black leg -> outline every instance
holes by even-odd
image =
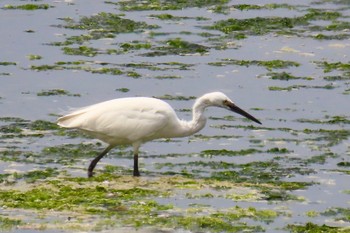
[[[93,175],[93,171],[96,165],[102,158],[103,157],[114,147],[112,146],[108,146],[105,150],[94,159],[91,162],[88,169],[88,177],[92,177]]]
[[[138,176],[136,177],[140,176],[139,170],[138,167],[138,154],[134,154],[134,165],[133,176]]]

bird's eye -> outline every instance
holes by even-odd
[[[223,103],[223,105],[228,105],[229,101],[228,100],[224,100]]]

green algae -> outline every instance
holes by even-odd
[[[300,63],[294,61],[274,60],[267,61],[255,60],[247,60],[227,59],[222,59],[222,61],[220,62],[214,62],[208,63],[209,65],[216,66],[222,66],[233,65],[249,67],[249,66],[253,65],[265,67],[268,70],[277,69],[281,69],[291,67],[296,67],[300,66]]]
[[[184,40],[180,38],[176,38],[174,39],[170,39],[164,42],[165,46],[157,47],[154,48],[154,51],[142,54],[142,56],[151,57],[159,56],[172,55],[189,55],[198,54],[202,55],[208,52],[208,47],[198,44],[189,42]]]
[[[267,88],[271,91],[293,91],[301,89],[320,89],[331,90],[336,88],[338,87],[332,84],[327,84],[323,86],[313,85],[295,85],[284,87],[274,86],[270,86]]]
[[[113,34],[121,33],[136,32],[134,31],[145,29],[154,29],[158,26],[150,26],[143,22],[137,22],[127,19],[125,19],[115,14],[109,13],[101,12],[96,15],[90,16],[91,17],[86,16],[81,18],[78,22],[71,21],[67,21],[67,25],[65,27],[70,29],[89,30],[100,30],[103,35],[107,35],[104,33],[115,33]]]
[[[262,152],[256,149],[244,149],[239,151],[235,151],[223,149],[221,150],[205,150],[200,153],[201,156],[204,157],[221,156],[239,156],[253,154],[255,153]]]
[[[29,60],[38,60],[42,59],[42,56],[33,54],[31,54],[27,56]]]
[[[61,89],[53,89],[45,91],[44,90],[40,92],[37,93],[37,96],[68,96],[79,97],[82,95],[78,94],[72,94],[69,92],[65,90]]]
[[[334,208],[330,208],[320,214],[323,216],[328,217],[332,216],[333,217],[338,221],[350,222],[350,210],[349,208],[337,207],[338,208],[332,207]]]
[[[315,62],[317,65],[323,68],[325,73],[327,73],[335,70],[346,71],[350,71],[350,63],[334,62],[333,63],[324,61],[325,62]]]
[[[263,230],[263,227],[247,225],[239,221],[248,218],[260,222],[270,222],[280,214],[271,210],[259,210],[252,207],[244,208],[238,206],[224,210],[210,210],[209,215],[203,216],[199,213],[208,211],[206,206],[201,207],[197,206],[195,210],[191,207],[179,214],[179,209],[173,205],[162,205],[153,200],[154,197],[169,197],[171,192],[175,191],[174,187],[183,187],[186,189],[197,189],[207,186],[219,187],[232,186],[228,183],[214,182],[202,180],[194,180],[178,177],[167,177],[152,179],[137,179],[129,177],[121,177],[113,176],[111,177],[107,174],[102,174],[91,179],[87,178],[76,178],[64,177],[47,180],[35,180],[33,184],[29,183],[29,187],[23,190],[15,188],[11,190],[2,188],[0,191],[0,204],[9,208],[25,209],[30,211],[51,212],[73,212],[93,216],[103,216],[115,219],[119,224],[131,226],[137,228],[146,226],[180,228],[191,230],[202,229],[206,229],[211,232],[215,232],[224,230],[227,232],[238,232],[243,229],[258,229]],[[211,222],[207,225],[205,222]]]
[[[210,20],[208,18],[200,17],[195,17],[179,16],[174,16],[170,14],[153,14],[149,15],[149,17],[156,18],[162,20],[177,20],[175,21],[184,20],[193,19],[202,21],[206,20]]]
[[[40,9],[46,10],[53,7],[48,4],[25,4],[21,5],[6,5],[2,8],[4,9],[11,10],[17,9],[24,10],[42,10]]]
[[[302,37],[309,37],[314,39],[343,40],[349,38],[349,35],[343,32],[348,28],[349,23],[338,19],[344,17],[340,12],[322,9],[309,8],[306,14],[296,17],[257,17],[241,19],[232,18],[215,22],[212,26],[205,26],[204,29],[214,30],[218,30],[226,34],[228,38],[243,39],[249,36],[259,36],[271,33],[279,35],[292,35]],[[239,5],[232,5],[241,10],[268,9],[270,4],[264,5],[254,5],[243,4]],[[321,26],[313,24],[316,21],[329,21],[328,25]],[[219,5],[220,13],[227,13],[230,9],[228,6],[223,9]],[[281,5],[282,6],[277,6],[297,11],[298,7],[290,7]],[[333,35],[323,35],[322,30],[327,32],[332,31]],[[310,35],[310,31],[319,33]]]
[[[182,77],[175,75],[158,75],[160,76],[155,76],[156,79],[161,79],[159,80],[168,79],[181,79]]]
[[[345,116],[325,116],[325,119],[314,119],[316,120],[310,119],[298,119],[295,121],[303,123],[322,124],[350,124],[350,120]]]
[[[92,57],[96,56],[98,54],[98,50],[97,49],[85,46],[80,46],[76,48],[68,47],[61,48],[63,49],[64,54],[71,55],[78,55]]]
[[[0,62],[0,65],[3,66],[17,65],[17,63],[15,62],[10,62],[4,61],[6,62]]]
[[[289,29],[294,27],[294,19],[290,18],[283,18],[279,17],[273,18],[267,18],[255,17],[257,18],[245,19],[233,19],[223,20],[216,22],[212,27],[207,27],[208,29],[217,30],[221,31],[227,34],[234,32],[244,32],[250,35],[262,35],[272,31],[272,30],[288,28]]]
[[[47,65],[35,66],[33,65],[29,68],[36,71],[58,70],[81,70],[87,72],[98,74],[121,75],[125,73],[124,72],[118,68],[113,67],[109,67],[93,68],[89,66],[83,66],[75,65],[75,63],[67,63],[59,62],[54,65]],[[127,71],[126,74],[131,77],[137,77],[141,76],[136,73],[136,72],[132,73],[132,71]],[[88,54],[86,54],[86,56],[91,56]],[[86,63],[82,63],[80,64],[84,64]]]
[[[10,231],[16,227],[24,223],[21,220],[9,218],[8,217],[0,216],[0,230],[6,232],[6,231]]]
[[[134,41],[130,43],[123,43],[119,46],[125,51],[134,50],[146,49],[150,49],[152,47],[151,43],[143,43],[138,41]]]
[[[313,78],[309,77],[302,77],[294,76],[291,74],[287,72],[269,72],[269,73],[259,76],[262,77],[268,77],[269,79],[276,80],[288,81],[291,80],[313,80]]]
[[[62,27],[70,29],[88,31],[88,33],[68,37],[64,42],[54,42],[48,44],[55,46],[65,46],[63,49],[64,53],[70,55],[80,55],[93,57],[102,52],[97,49],[88,47],[82,44],[91,40],[96,40],[106,38],[115,38],[117,34],[124,33],[136,33],[141,32],[144,30],[155,29],[159,27],[156,25],[149,25],[144,22],[136,22],[132,20],[123,18],[119,15],[111,13],[101,12],[92,16],[85,16],[80,18],[78,22],[71,19],[65,19],[64,21],[65,25],[57,25],[57,27]],[[104,51],[105,54],[118,54],[132,50],[149,49],[152,45],[148,43],[131,42],[133,43],[122,43],[120,49],[121,50],[111,49]],[[72,45],[77,44],[82,46],[76,47],[67,47],[68,45]]]
[[[350,35],[346,34],[339,34],[331,35],[327,35],[320,33],[312,37],[315,39],[320,40],[345,40],[350,38]]]
[[[23,180],[28,183],[34,183],[38,181],[39,180],[43,180],[47,179],[51,177],[56,177],[59,173],[57,169],[51,168],[47,168],[43,170],[38,170],[30,171],[26,173],[15,173],[13,174],[13,178],[16,180]]]
[[[288,230],[294,233],[299,233],[312,232],[319,233],[323,232],[332,233],[346,232],[346,229],[341,227],[334,227],[326,225],[319,225],[309,222],[304,225],[293,225],[289,224],[286,228]],[[342,230],[343,228],[344,230],[344,231]]]
[[[291,5],[285,4],[280,4],[272,3],[270,4],[261,5],[243,4],[238,4],[231,6],[234,7],[236,9],[243,11],[254,10],[271,9],[285,8],[288,9],[294,9],[295,7]]]
[[[120,10],[125,11],[146,11],[151,10],[156,11],[179,10],[181,10],[185,8],[197,7],[201,8],[206,7],[226,4],[229,1],[225,0],[214,1],[212,0],[186,1],[178,0],[167,1],[155,0],[144,2],[136,0],[131,0],[126,2],[120,1],[116,2],[112,1],[107,1],[106,3],[118,5],[120,6]]]
[[[304,129],[303,132],[307,134],[312,134],[317,135],[313,138],[308,140],[312,141],[319,142],[321,143],[320,147],[328,147],[337,145],[348,139],[350,136],[350,130],[344,129],[328,130],[330,129]]]
[[[178,171],[170,168],[176,168],[177,164],[169,162],[164,171],[145,172],[146,179],[151,178],[158,186],[153,186],[149,183],[143,183],[141,179],[123,179],[119,176],[129,176],[131,170],[121,166],[105,166],[99,170],[96,177],[89,179],[78,177],[61,178],[73,166],[76,171],[76,167],[81,165],[81,161],[94,156],[100,152],[101,144],[94,144],[85,150],[82,145],[67,145],[67,149],[60,147],[56,151],[53,144],[51,149],[35,153],[20,149],[27,144],[22,142],[11,148],[6,145],[5,160],[19,162],[24,161],[38,163],[42,166],[47,162],[61,169],[61,165],[69,165],[62,167],[63,171],[58,176],[56,167],[45,179],[45,170],[36,170],[19,175],[15,183],[24,181],[43,188],[48,182],[61,185],[64,190],[64,185],[82,188],[81,190],[77,189],[76,194],[84,193],[82,185],[94,187],[104,193],[101,197],[114,199],[115,204],[111,204],[107,201],[101,204],[92,202],[90,207],[86,207],[84,202],[81,206],[76,205],[72,199],[67,201],[67,206],[54,213],[60,215],[66,211],[79,212],[91,219],[92,229],[99,231],[117,228],[126,225],[132,226],[138,229],[150,226],[155,226],[163,230],[165,228],[186,229],[193,232],[200,231],[217,232],[268,231],[265,223],[273,222],[279,213],[272,210],[265,210],[259,206],[255,209],[251,207],[234,210],[212,210],[216,206],[194,204],[189,208],[180,209],[175,205],[163,205],[157,202],[160,196],[165,196],[175,203],[185,198],[191,198],[210,203],[216,202],[216,198],[223,198],[233,200],[239,205],[244,202],[244,206],[255,205],[256,201],[281,203],[285,202],[302,201],[302,197],[293,195],[295,190],[302,190],[313,184],[312,182],[290,182],[289,177],[296,177],[299,181],[301,176],[314,172],[308,165],[315,164],[327,164],[331,158],[340,159],[340,155],[320,152],[305,155],[306,159],[284,158],[268,160],[272,164],[258,163],[246,163],[239,166],[232,162],[214,161],[210,163],[203,161],[180,164]],[[244,149],[236,151],[226,150],[209,150],[194,154],[168,155],[172,157],[180,156],[195,158],[199,155],[205,158],[212,156],[221,156],[226,158],[230,156],[275,156],[288,157],[293,156],[292,146],[288,144],[304,145],[308,143],[312,146],[325,144],[323,148],[314,149],[327,151],[331,150],[329,142],[339,146],[349,138],[347,132],[329,132],[314,130],[320,127],[346,126],[348,122],[346,116],[332,116],[321,119],[297,119],[296,123],[317,124],[310,129],[300,130],[289,128],[222,125],[216,128],[224,129],[234,127],[243,130],[251,130],[268,134],[270,130],[279,133],[285,133],[283,137],[270,138],[266,136],[265,140],[251,135],[249,142],[254,149]],[[113,64],[104,62],[98,63],[91,61],[75,61],[71,62],[58,62],[53,65],[42,66],[43,70],[79,70],[99,74],[113,74],[140,77],[134,70],[143,69],[152,71],[190,69],[192,65],[185,64],[145,63]],[[116,49],[105,50],[95,49],[95,56],[109,54],[133,53],[137,56],[136,50],[150,50],[162,55],[173,55],[193,54],[197,53],[195,49],[184,50],[186,43],[179,43],[167,44],[170,40],[165,40],[156,45],[152,39],[152,44],[144,41],[130,41],[119,44],[112,44]],[[310,19],[307,24],[294,26],[295,32],[299,37],[304,31],[312,33],[311,38],[318,39],[341,39],[341,35],[334,35],[330,36],[312,32],[318,30],[327,32],[347,29],[345,23],[340,25],[337,15],[332,13],[328,15],[320,11],[322,14],[312,16],[317,20],[326,20],[332,23],[322,22],[327,26],[315,27]],[[93,29],[86,34],[74,37],[68,37],[60,46],[68,46],[74,44],[87,48],[85,53],[73,55],[89,56],[89,49],[94,50],[88,44],[89,40],[104,38],[115,38],[117,33],[106,33]],[[20,124],[13,124],[15,119],[11,120],[9,126],[4,119],[0,128],[4,132],[0,138],[12,137],[16,140],[23,137],[35,137],[26,135],[26,130],[31,127],[31,122],[25,120]],[[76,131],[57,129],[54,123],[43,122],[36,122],[35,130],[43,131],[50,130],[54,132],[38,132],[41,136],[46,135],[56,137],[77,137]],[[281,72],[269,72],[269,79],[283,81],[312,80],[307,77],[294,76],[294,73]],[[210,136],[196,135],[191,138],[212,143],[219,139],[234,140],[245,136],[218,135]],[[156,178],[166,176],[171,173],[194,178],[179,182],[175,181],[165,187],[166,180],[173,180],[175,177],[167,177],[159,183]],[[129,187],[130,191],[113,192],[109,186],[113,180],[122,184],[131,183],[134,187]],[[282,67],[266,64],[246,64],[242,62],[242,66],[258,65],[269,70],[297,67],[293,65]],[[163,20],[185,20],[189,19],[200,20],[195,18],[177,17],[167,13],[156,18]],[[242,10],[257,10],[265,5],[248,5],[232,6]],[[222,5],[217,6],[213,5],[208,9],[217,12],[229,10],[230,6]],[[328,76],[324,81],[341,81],[348,80],[347,76]],[[250,35],[249,31],[236,31],[234,39],[243,39]],[[267,147],[265,142],[270,143],[280,142],[287,143],[286,148],[281,147]],[[342,71],[346,75],[347,68],[342,65],[335,65],[330,71]],[[271,28],[271,32],[290,34],[295,33],[287,28],[281,30]],[[242,194],[236,191],[243,187],[250,187],[254,191]],[[155,75],[150,76],[166,81],[173,75]],[[187,100],[187,96],[181,97],[169,95],[165,97],[174,100]],[[328,216],[343,220],[347,218],[340,213]],[[150,189],[149,195],[138,197],[130,194],[146,192]],[[347,168],[347,162],[336,162],[338,168]],[[0,180],[12,180],[12,174],[4,174]],[[217,41],[219,36],[210,33],[202,33]],[[61,222],[63,228],[69,229],[71,222]],[[216,120],[235,121],[235,118],[224,117]],[[277,109],[277,111],[293,112],[298,110],[293,109]],[[311,85],[293,87],[297,89],[313,88]],[[204,189],[208,183],[218,189]],[[224,174],[232,175],[233,179],[223,179]],[[163,193],[152,193],[151,190],[167,190]],[[123,151],[127,158],[131,157],[131,151]],[[90,229],[80,226],[79,231],[92,231]],[[220,174],[215,174],[219,179],[212,177],[213,172],[224,172]],[[140,6],[146,5],[146,2],[134,2]],[[174,49],[173,53],[166,53],[167,48]],[[126,88],[120,88],[115,91],[126,92]],[[286,119],[271,119],[285,123]],[[203,188],[203,193],[192,193]],[[218,195],[214,192],[218,190],[225,192]],[[153,156],[164,159],[167,155]],[[339,171],[344,175],[348,175],[348,171]],[[113,158],[122,154],[112,153]],[[67,194],[73,195],[73,191],[67,190]],[[43,214],[51,210],[42,209]],[[305,13],[305,11],[298,9],[298,13]],[[36,212],[35,207],[27,209]],[[316,227],[309,232],[320,230]],[[95,189],[85,191],[95,193]],[[203,49],[210,52],[209,46]],[[78,218],[82,225],[87,224]],[[321,232],[328,230],[320,227]],[[156,36],[158,32],[149,33]],[[45,153],[50,154],[47,160]],[[189,47],[198,45],[191,43]],[[182,191],[187,193],[184,198]],[[77,24],[72,19],[71,24]],[[324,88],[334,88],[330,85]],[[73,154],[73,160],[68,158]],[[259,222],[265,222],[262,227]],[[181,42],[188,42],[181,38]],[[57,191],[60,187],[52,190]],[[350,92],[346,89],[344,93]],[[191,111],[187,109],[180,111]],[[24,194],[24,190],[19,191]],[[143,190],[134,190],[139,188]]]
[[[13,139],[17,140],[21,138],[39,138],[43,137],[45,133],[58,130],[58,126],[51,122],[41,120],[31,121],[33,122],[18,118],[0,118],[0,122],[5,122],[7,123],[0,126],[0,133],[1,131],[0,139]],[[6,160],[10,159],[11,154],[20,155],[23,153],[19,151],[16,152],[11,150],[6,150],[4,151],[0,151],[0,155],[4,158],[8,157]],[[28,153],[28,155],[30,154],[32,153]]]
[[[130,89],[126,88],[119,88],[117,89],[116,90],[116,91],[126,93],[130,91]]]
[[[22,131],[21,127],[18,126],[14,124],[10,125],[8,125],[2,126],[0,127],[0,131],[1,133],[10,134],[18,134],[22,132]]]
[[[159,99],[166,100],[178,100],[185,101],[197,99],[196,98],[195,96],[191,96],[185,97],[187,96],[177,96],[166,94],[167,95],[159,96],[154,97]]]
[[[138,69],[145,69],[153,71],[179,70],[188,70],[195,65],[191,64],[187,64],[176,62],[150,63],[128,63],[116,64],[105,62],[101,62],[81,60],[65,62],[62,61],[56,62],[52,65],[31,65],[30,69],[35,71],[66,70],[82,71],[97,74],[120,75],[124,75],[128,77],[135,78],[140,78],[142,75],[135,71]],[[98,51],[98,54],[105,53],[102,51]],[[101,66],[103,67],[96,67],[96,65]],[[85,55],[89,56],[89,52]],[[173,76],[174,78],[178,76]]]

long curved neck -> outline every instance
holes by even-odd
[[[206,118],[203,113],[204,113],[204,111],[207,106],[199,99],[198,99],[193,106],[192,115],[193,113],[192,120],[190,121],[181,121],[182,128],[181,131],[182,136],[188,136],[193,134],[199,131],[205,126],[206,122]]]

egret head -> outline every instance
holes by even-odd
[[[204,102],[203,103],[206,107],[213,106],[224,108],[234,112],[243,116],[259,124],[261,124],[261,122],[251,115],[239,107],[223,93],[219,92],[214,92],[203,95],[200,99]]]

